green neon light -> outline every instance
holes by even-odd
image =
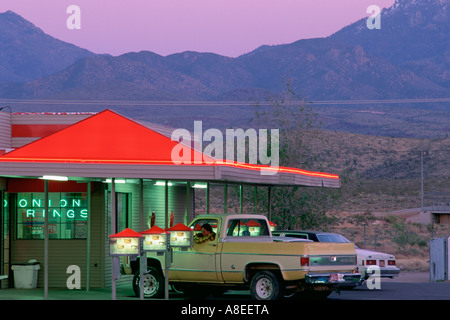
[[[27,200],[25,199],[19,199],[17,202],[18,206],[22,208],[32,207],[36,207],[40,208],[43,207],[43,203],[42,199],[32,199],[31,202],[31,206],[27,205],[29,204]],[[81,199],[72,199],[72,203],[71,201],[72,206],[70,207],[81,207]],[[69,202],[65,199],[60,199],[58,205],[56,206],[61,207],[68,207]],[[52,207],[52,201],[50,198],[48,202],[49,203],[49,207]],[[6,208],[6,204],[5,202],[5,206]]]
[[[60,218],[80,220],[87,219],[88,215],[88,210],[85,205],[82,205],[82,199],[76,198],[59,198],[59,193],[57,198],[53,198],[48,199],[48,214],[49,218]],[[39,197],[26,198],[24,193],[17,200],[17,208],[22,210],[23,219],[44,218],[46,213],[45,206],[45,200]]]

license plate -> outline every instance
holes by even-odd
[[[344,275],[342,275],[344,274],[334,273],[330,275],[330,282],[343,282],[344,280]]]
[[[379,266],[381,267],[385,267],[385,261],[384,260],[380,260],[379,262]]]

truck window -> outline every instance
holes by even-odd
[[[319,240],[319,242],[324,242],[341,243],[347,243],[351,242],[344,237],[338,234],[318,234],[317,237]]]
[[[267,223],[265,220],[257,219],[232,219],[228,221],[227,232],[227,236],[249,237],[258,236],[269,236],[269,232],[267,227]]]
[[[218,226],[218,220],[216,219],[199,219],[194,221],[193,221],[190,227],[194,232],[194,234],[202,232],[201,231],[201,229],[202,225],[206,223],[211,225],[212,229],[213,232],[217,234]]]

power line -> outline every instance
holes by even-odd
[[[66,100],[50,99],[46,100],[36,99],[0,99],[0,104],[26,104],[65,105],[101,105],[130,106],[268,106],[272,105],[275,101],[189,101],[191,100],[177,101],[160,100],[150,101],[137,101],[115,100]],[[414,99],[391,99],[369,100],[326,100],[308,101],[304,100],[294,101],[288,101],[287,105],[303,104],[326,105],[358,105],[381,104],[399,104],[422,103],[446,103],[450,102],[450,98],[418,98]]]

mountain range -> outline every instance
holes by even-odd
[[[208,53],[190,51],[164,56],[149,51],[131,52],[118,56],[100,55],[53,38],[12,11],[0,14],[0,99],[41,99],[127,101],[251,101],[265,100],[278,94],[288,82],[295,93],[307,100],[370,100],[430,98],[450,98],[450,0],[397,0],[393,6],[381,12],[381,29],[368,29],[365,19],[361,19],[328,37],[302,40],[282,45],[264,45],[244,55],[234,58]]]

